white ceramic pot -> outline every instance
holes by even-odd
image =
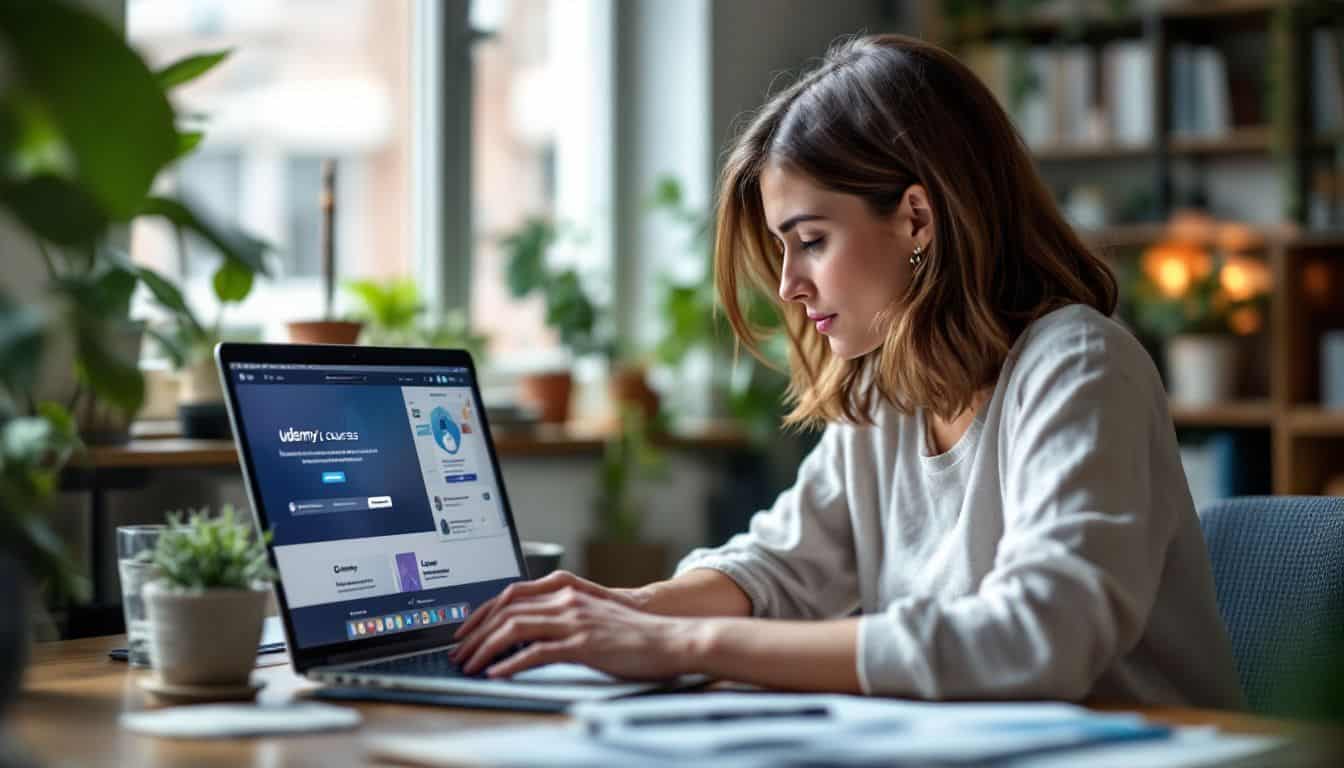
[[[198,591],[177,589],[160,580],[145,585],[143,593],[150,627],[149,650],[151,664],[163,682],[176,685],[208,685],[231,686],[246,684],[254,667],[269,589],[213,589]]]
[[[1241,344],[1236,336],[1214,334],[1200,335],[1173,336],[1167,343],[1166,352],[1168,394],[1173,403],[1185,406],[1205,406],[1228,402],[1236,398]]]

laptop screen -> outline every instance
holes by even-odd
[[[228,364],[238,419],[253,463],[254,497],[273,536],[272,544],[296,645],[303,648],[414,632],[463,621],[473,608],[522,577],[499,484],[481,425],[481,406],[467,368],[318,365],[234,362]]]

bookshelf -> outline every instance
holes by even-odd
[[[1012,48],[1041,88],[1042,71],[1052,114],[1027,114],[1022,103],[1010,107],[1045,179],[1068,212],[1067,185],[1114,183],[1126,173],[1132,197],[1149,201],[1147,207],[1107,204],[1107,225],[1081,230],[1089,244],[1115,263],[1134,258],[1164,236],[1167,216],[1181,207],[1203,207],[1220,219],[1249,221],[1262,244],[1254,254],[1270,269],[1272,288],[1264,327],[1248,343],[1254,368],[1242,398],[1206,407],[1171,406],[1172,418],[1181,435],[1225,431],[1251,435],[1269,448],[1259,470],[1275,494],[1344,493],[1344,409],[1326,409],[1320,404],[1321,340],[1325,331],[1344,328],[1344,94],[1340,94],[1336,123],[1323,127],[1319,104],[1320,62],[1313,59],[1323,27],[1344,18],[1344,3],[1296,2],[1292,0],[1132,0],[1130,12],[1112,15],[1106,2],[1056,0],[1027,15],[1010,17],[995,11],[1005,3],[980,3],[989,11],[954,19],[943,17],[941,0],[924,0],[918,12],[923,35],[961,56],[1007,103],[1000,45]],[[1224,166],[1234,166],[1247,186],[1275,190],[1275,200],[1252,197],[1244,211],[1199,194],[1198,184],[1227,187],[1227,182],[1208,180]],[[1138,110],[1145,124],[1120,136],[1108,101],[1120,96],[1133,106],[1136,93],[1112,82],[1135,72],[1148,72]],[[1085,82],[1091,109],[1086,136],[1066,124],[1061,92]],[[1201,99],[1220,108],[1213,122],[1177,103]],[[1249,76],[1290,85],[1249,90],[1234,78]],[[1084,66],[1083,76],[1067,69]],[[1115,63],[1132,56],[1129,66]]]

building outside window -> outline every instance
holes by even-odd
[[[610,0],[473,0],[464,8],[431,0],[127,0],[127,35],[156,68],[190,53],[233,48],[228,62],[176,92],[180,112],[204,115],[205,142],[162,181],[168,188],[275,245],[273,280],[258,280],[246,303],[230,310],[229,325],[272,340],[284,339],[283,322],[320,314],[319,193],[321,161],[328,157],[338,160],[336,256],[339,279],[411,277],[422,283],[422,296],[436,301],[435,280],[469,280],[471,322],[490,337],[491,359],[507,368],[556,348],[556,336],[544,326],[540,299],[514,300],[506,290],[500,239],[531,215],[549,216],[584,236],[557,246],[556,261],[578,265],[603,299],[610,293],[609,205],[610,151],[605,115],[609,115]],[[189,238],[184,252],[170,228],[159,222],[135,222],[131,245],[133,258],[182,280],[190,302],[208,317],[216,311],[210,280],[217,256]],[[417,129],[445,136],[434,121],[453,108],[471,110],[469,200],[439,199],[441,185],[416,183],[415,174],[452,173],[418,157]],[[472,237],[468,264],[450,245],[425,246],[415,230],[448,204],[469,206]],[[469,91],[446,94],[416,57],[441,56],[445,66],[466,66],[471,103],[453,105]],[[415,26],[445,13],[466,11],[473,32],[461,40],[424,32]],[[416,123],[417,106],[440,103],[427,126]],[[439,247],[437,275],[423,267],[428,247]],[[349,310],[349,298],[338,290],[338,310]]]

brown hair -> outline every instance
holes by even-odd
[[[1013,343],[1031,322],[1055,308],[1082,302],[1109,316],[1116,306],[1115,276],[1064,221],[1008,116],[972,71],[937,46],[895,34],[850,39],[832,48],[818,67],[769,100],[738,138],[720,176],[715,253],[715,277],[719,298],[739,339],[758,358],[763,330],[743,309],[752,282],[779,305],[790,344],[789,426],[815,426],[833,419],[868,425],[877,396],[906,413],[920,405],[947,419],[967,409],[977,391],[993,383]],[[877,216],[893,212],[910,184],[920,184],[928,191],[935,232],[918,270],[904,294],[893,298],[885,343],[872,353],[851,361],[838,357],[806,319],[804,307],[779,302],[780,262],[763,211],[759,176],[769,162],[780,163],[828,189],[861,197]]]

